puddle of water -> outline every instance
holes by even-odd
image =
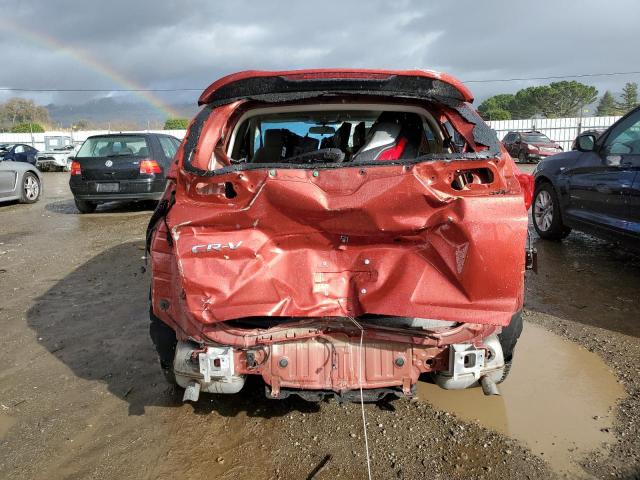
[[[477,421],[482,425],[522,441],[535,453],[542,456],[559,473],[579,475],[581,470],[577,462],[588,453],[601,447],[602,442],[612,443],[616,440],[610,431],[614,417],[613,407],[618,399],[624,396],[624,390],[610,370],[598,356],[536,325],[525,322],[524,330],[516,348],[512,370],[506,381],[499,386],[502,396],[484,396],[480,387],[461,391],[448,391],[427,383],[418,383],[418,397],[429,402],[437,409],[447,411],[466,421]]]
[[[16,419],[10,416],[0,413],[0,439],[4,439],[11,427],[16,423]]]

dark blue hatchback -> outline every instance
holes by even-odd
[[[535,188],[532,210],[534,227],[540,236],[545,239],[559,240],[568,235],[572,228],[611,240],[618,241],[635,250],[640,250],[640,107],[631,111],[598,137],[590,133],[581,134],[576,141],[577,150],[555,155],[546,159],[539,164],[534,172]]]

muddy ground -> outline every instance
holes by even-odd
[[[276,401],[265,399],[260,381],[249,381],[241,395],[222,397],[202,395],[198,404],[181,404],[181,393],[164,384],[148,334],[148,275],[144,267],[144,231],[151,212],[149,205],[104,205],[93,215],[78,215],[68,190],[66,173],[46,173],[44,198],[36,205],[0,205],[0,441],[0,478],[30,479],[45,478],[198,478],[305,479],[330,455],[324,469],[314,478],[367,478],[360,405],[330,402],[311,404],[298,400]],[[640,478],[640,259],[599,240],[575,232],[563,243],[538,242],[540,274],[528,275],[526,325],[510,379],[502,386],[503,397],[484,397],[477,391],[443,392],[426,383],[419,385],[417,398],[365,406],[373,478]]]

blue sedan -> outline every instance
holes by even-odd
[[[16,161],[29,163],[35,166],[38,150],[26,144],[0,144],[0,160],[11,161]]]
[[[542,239],[561,240],[574,229],[619,242],[635,250],[640,250],[640,107],[631,111],[599,136],[586,132],[576,139],[577,150],[552,156],[540,162],[534,172],[535,187],[532,211],[534,227]]]

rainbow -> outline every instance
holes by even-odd
[[[86,52],[74,47],[64,44],[54,37],[39,32],[35,32],[17,24],[13,21],[10,22],[0,19],[0,27],[5,31],[9,30],[22,38],[48,50],[52,50],[66,55],[72,58],[79,63],[104,77],[109,79],[124,90],[129,90],[143,101],[156,109],[168,118],[175,118],[180,117],[179,113],[171,108],[166,103],[151,92],[145,89],[145,87],[125,77],[112,68],[104,64],[97,61]]]

